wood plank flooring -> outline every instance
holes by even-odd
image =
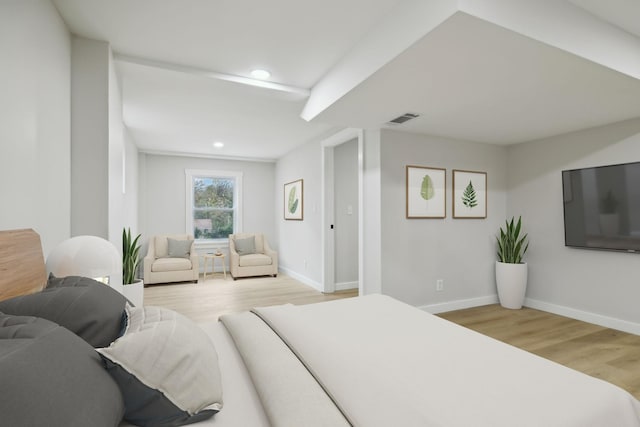
[[[533,309],[507,310],[496,304],[440,314],[443,318],[592,376],[614,383],[640,399],[640,336],[626,333]],[[281,273],[277,278],[266,277],[232,280],[228,274],[226,279],[219,272],[196,284],[151,285],[144,288],[144,304],[163,306],[179,312],[197,322],[216,321],[221,314],[245,311],[253,307],[288,303],[306,304],[356,296],[357,290],[323,294]]]
[[[144,304],[166,307],[178,312],[197,322],[216,321],[219,316],[230,313],[246,311],[254,307],[276,305],[288,303],[297,304],[307,304],[357,296],[357,289],[338,292],[331,294],[324,294],[288,276],[280,274],[276,277],[241,278],[235,281],[228,275],[225,280],[220,272],[213,275],[208,274],[206,281],[201,277],[197,284],[187,283],[160,285],[149,285],[144,287]]]
[[[608,381],[621,387],[640,399],[640,336],[635,335],[576,320],[533,309],[509,310],[497,305],[490,305],[440,314],[441,317],[476,331],[592,376]]]

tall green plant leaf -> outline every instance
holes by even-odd
[[[122,241],[123,243],[123,272],[123,284],[132,284],[136,279],[135,275],[140,261],[139,254],[140,246],[138,243],[141,236],[139,233],[132,241],[131,233],[130,229],[123,229]]]
[[[522,259],[528,248],[529,244],[527,240],[529,234],[520,235],[522,228],[522,221],[520,216],[516,224],[513,216],[511,221],[505,221],[505,227],[500,229],[499,236],[496,237],[498,249],[497,251],[498,261],[506,263],[522,263]]]
[[[420,191],[421,196],[424,200],[428,200],[432,199],[435,195],[435,191],[433,182],[430,176],[426,174],[423,178],[421,186],[421,193]]]

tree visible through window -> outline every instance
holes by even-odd
[[[192,220],[192,232],[196,239],[225,239],[237,229],[236,218],[237,218],[239,186],[239,177],[226,174],[219,174],[223,176],[214,176],[215,172],[206,175],[187,172],[187,178],[190,185],[190,210],[188,219]]]

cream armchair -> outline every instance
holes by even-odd
[[[229,235],[229,255],[230,253],[229,266],[230,272],[234,280],[239,277],[243,277],[267,275],[277,276],[278,270],[278,254],[270,248],[266,239],[263,234],[257,233],[239,233]]]
[[[199,275],[199,257],[195,250],[193,242],[193,235],[180,234],[178,235],[161,235],[152,237],[149,241],[148,251],[143,261],[144,267],[144,283],[147,284],[192,281],[197,283]]]

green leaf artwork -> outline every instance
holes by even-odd
[[[293,214],[296,212],[299,200],[296,196],[296,188],[294,185],[289,192],[288,203],[288,207],[289,213]]]
[[[464,205],[470,208],[472,208],[478,205],[478,203],[476,197],[476,193],[471,180],[470,179],[469,183],[463,193],[462,197],[462,201]]]
[[[432,199],[435,195],[435,191],[433,182],[430,176],[429,175],[425,175],[422,181],[420,194],[423,199],[428,200]]]

